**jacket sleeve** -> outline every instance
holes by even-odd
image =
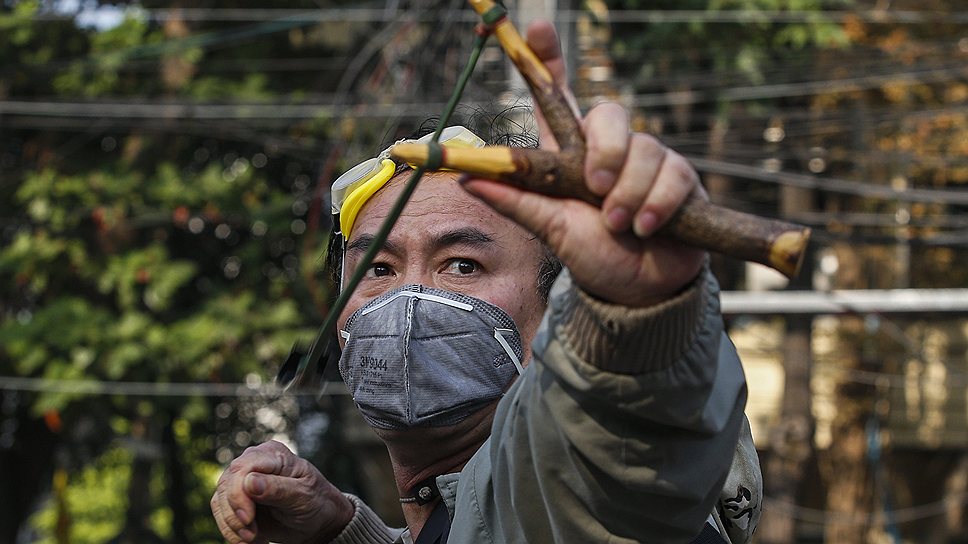
[[[398,542],[403,529],[388,527],[377,514],[370,509],[361,499],[351,494],[343,493],[354,505],[355,513],[348,525],[330,543],[337,544],[390,544]]]
[[[653,308],[633,309],[603,303],[574,288],[565,272],[554,287],[549,310],[533,345],[533,361],[499,405],[490,440],[464,469],[456,517],[454,530],[474,524],[482,542],[688,542],[699,533],[719,497],[734,456],[746,398],[745,378],[734,348],[723,332],[716,281],[707,270],[687,289],[675,298]],[[470,536],[459,534],[456,543]]]

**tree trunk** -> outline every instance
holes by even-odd
[[[863,521],[863,516],[871,510],[873,502],[869,475],[865,458],[867,447],[863,413],[855,416],[839,417],[833,430],[834,441],[826,452],[827,484],[827,509],[830,513],[825,523],[824,542],[844,544],[864,544],[870,522]],[[846,407],[841,404],[838,409],[844,412]]]
[[[803,475],[807,464],[813,454],[813,441],[815,425],[812,410],[811,376],[812,370],[812,316],[788,316],[786,320],[783,348],[784,386],[779,422],[769,436],[770,451],[764,473],[764,496],[779,503],[790,505],[797,504]],[[761,542],[768,544],[792,543],[796,541],[796,519],[786,510],[775,509],[762,518],[759,531]],[[813,208],[811,190],[786,186],[781,189],[780,216],[784,218]],[[808,252],[799,275],[791,280],[789,288],[798,290],[811,289],[812,252]]]
[[[855,544],[866,543],[873,524],[871,513],[875,511],[875,499],[872,473],[869,469],[867,423],[871,416],[875,393],[873,385],[849,381],[849,373],[845,380],[838,384],[834,395],[836,411],[831,428],[832,442],[824,453],[822,466],[826,482],[828,518],[825,523],[824,542]],[[866,361],[870,355],[870,338],[864,338],[870,334],[861,319],[845,319],[841,326],[841,343],[844,355],[837,363],[849,370],[870,371],[873,363]]]
[[[804,316],[792,316],[787,319],[783,351],[784,373],[784,394],[782,400],[780,421],[773,429],[769,438],[770,451],[764,472],[764,496],[780,504],[796,504],[803,474],[813,451],[812,445],[814,424],[811,409],[810,375],[811,371],[811,318]],[[761,542],[765,544],[788,544],[796,541],[796,520],[784,509],[773,509],[763,517],[758,532]]]
[[[117,536],[110,540],[110,544],[141,544],[163,542],[150,528],[149,519],[152,508],[152,500],[150,490],[151,471],[157,451],[152,450],[155,446],[150,439],[151,417],[142,416],[132,421],[131,446],[133,457],[127,495],[128,502],[123,529]]]
[[[172,531],[171,542],[175,544],[188,544],[189,540],[187,535],[188,519],[188,508],[186,502],[187,490],[185,484],[184,468],[180,460],[178,444],[174,433],[175,413],[171,413],[164,429],[162,439],[167,469],[167,491],[168,504],[172,511]]]

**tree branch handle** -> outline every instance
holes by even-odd
[[[473,150],[463,161],[458,150],[447,150],[450,163],[442,166],[509,183],[548,195],[576,198],[600,207],[602,199],[589,191],[583,176],[585,142],[580,124],[562,90],[555,84],[552,74],[530,48],[506,16],[504,8],[489,0],[468,0],[470,5],[494,31],[503,49],[525,79],[561,150],[559,155],[539,150],[500,148],[486,148],[495,151]],[[685,244],[771,267],[791,278],[798,273],[810,235],[810,229],[803,226],[735,211],[693,197],[664,225],[660,232]]]
[[[766,265],[791,278],[798,272],[810,234],[810,229],[804,226],[736,211],[694,197],[689,199],[659,231],[663,235],[695,247]],[[544,150],[493,146],[482,148],[442,148],[440,167],[460,171],[470,175],[498,181],[550,196],[578,199],[600,207],[603,200],[590,191],[584,181],[582,158],[571,153],[555,153]],[[390,151],[394,159],[416,165],[426,165],[430,155],[428,144],[398,144]]]

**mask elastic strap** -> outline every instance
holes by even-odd
[[[508,329],[502,329],[494,328],[494,337],[501,345],[507,354],[508,354],[515,366],[519,375],[523,374],[524,369],[520,361],[512,348],[501,333],[504,332],[514,332]]]

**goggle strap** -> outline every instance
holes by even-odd
[[[346,240],[341,233],[339,235],[341,239],[341,268],[340,272],[339,283],[337,293],[341,293],[343,288],[345,278],[346,262]]]

